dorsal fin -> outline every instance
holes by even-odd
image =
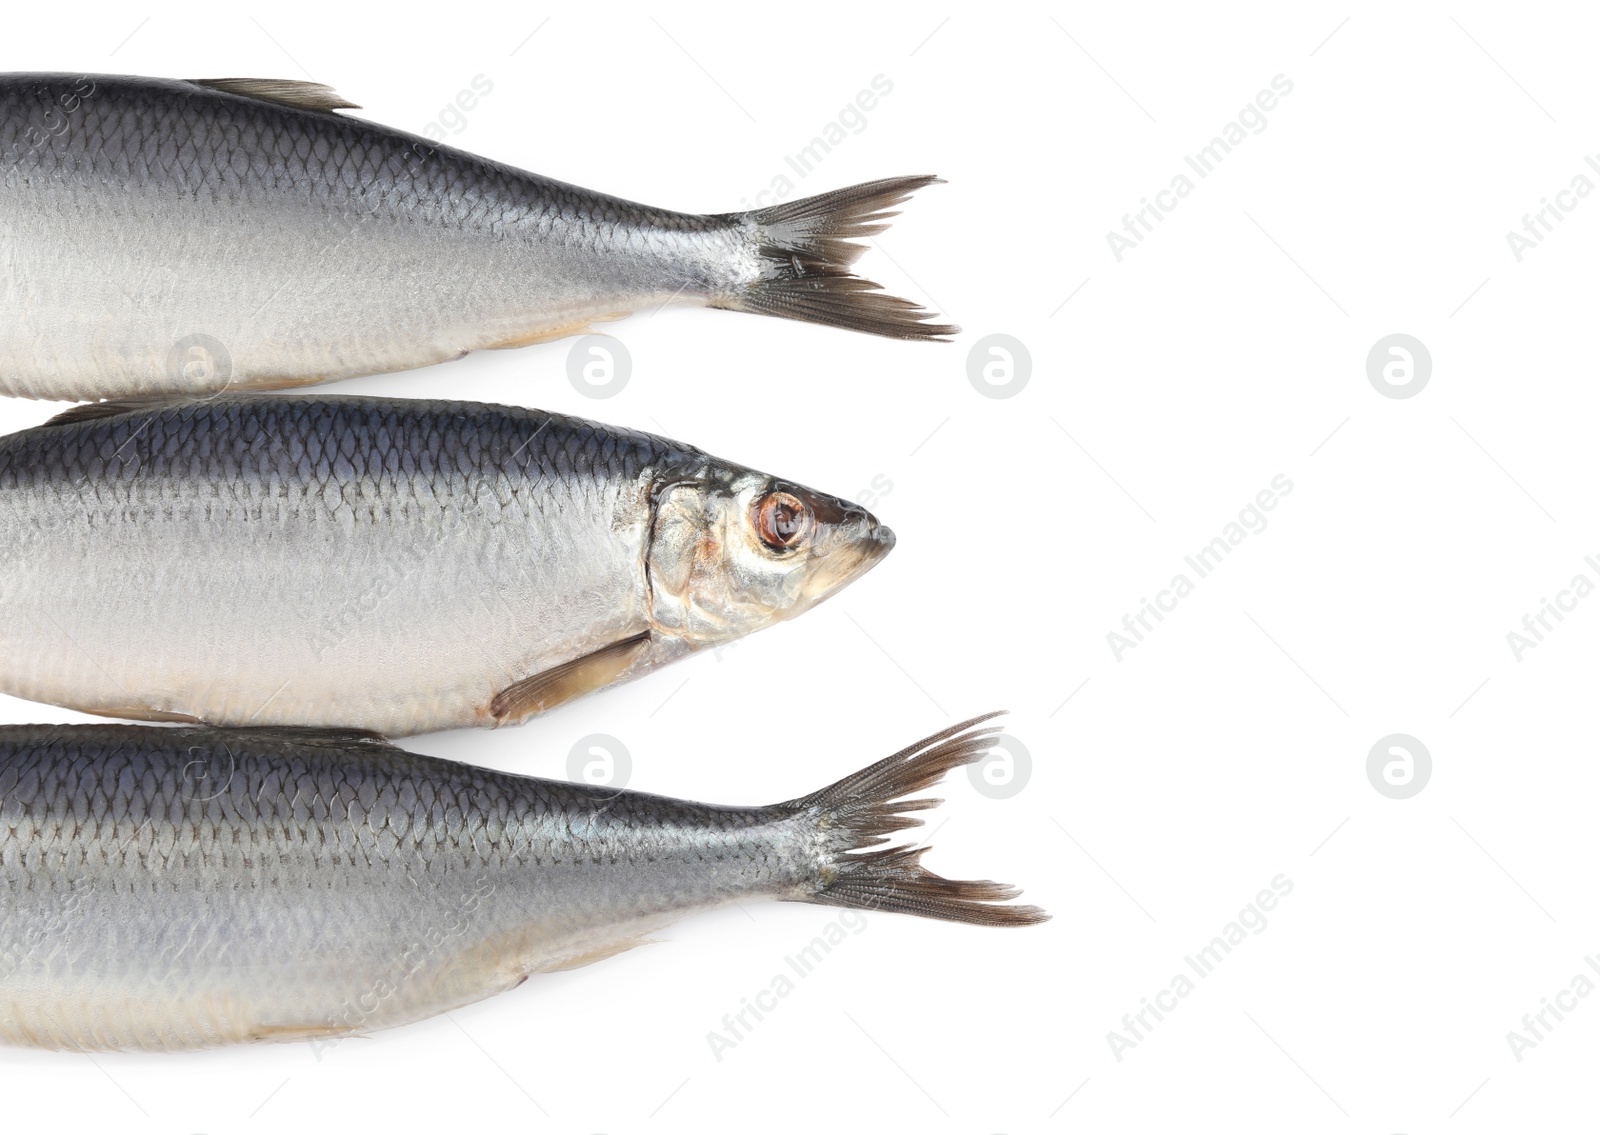
[[[43,423],[44,427],[58,426],[113,417],[128,413],[151,410],[188,403],[204,401],[208,399],[186,396],[155,396],[157,397],[112,399],[75,405],[53,416]]]
[[[190,80],[196,85],[231,94],[292,108],[323,112],[329,112],[344,108],[360,109],[359,105],[346,101],[329,85],[306,81],[245,78],[223,78],[217,79]]]

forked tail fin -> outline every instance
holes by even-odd
[[[907,340],[943,340],[959,332],[959,327],[928,322],[937,316],[913,302],[883,293],[880,285],[852,274],[850,267],[867,249],[855,240],[884,232],[896,206],[918,189],[941,180],[928,175],[878,180],[746,213],[721,215],[718,219],[745,231],[756,255],[756,275],[739,281],[731,292],[711,298],[710,306],[784,317]]]
[[[934,874],[919,865],[927,847],[881,847],[894,832],[919,825],[922,820],[903,814],[936,807],[940,799],[898,799],[934,785],[950,770],[983,759],[1001,732],[999,727],[976,728],[998,714],[990,713],[948,728],[828,787],[781,806],[814,816],[825,847],[819,888],[801,901],[835,906],[899,912],[977,925],[1018,926],[1042,922],[1050,917],[1038,907],[1001,905],[1020,894],[1017,888],[995,882],[951,880]]]

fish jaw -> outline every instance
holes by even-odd
[[[788,619],[809,610],[876,567],[893,549],[897,541],[895,533],[866,510],[852,508],[813,554],[819,565],[801,586],[801,600],[784,610],[783,618]]]

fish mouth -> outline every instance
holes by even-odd
[[[809,606],[821,601],[860,577],[884,559],[897,543],[895,533],[861,506],[814,494],[808,497],[820,527],[812,552],[813,571],[809,586]]]
[[[860,542],[863,549],[863,557],[862,572],[868,570],[886,557],[896,544],[897,538],[892,529],[867,515],[868,530]]]

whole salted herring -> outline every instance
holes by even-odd
[[[675,302],[775,315],[905,339],[940,339],[956,331],[849,269],[900,202],[936,178],[921,176],[885,179],[751,211],[708,215],[655,208],[575,187],[337,112],[352,105],[318,83],[259,79],[179,80],[89,75],[0,75],[0,393],[67,400],[298,385],[437,363],[478,349],[517,346],[580,332],[592,323]]]
[[[84,1050],[181,1050],[252,1041],[329,1041],[425,1018],[515,987],[533,973],[571,968],[618,953],[684,915],[738,901],[769,898],[1002,926],[1028,925],[1046,917],[1036,907],[1004,905],[1017,891],[994,882],[946,880],[919,866],[923,848],[881,845],[937,800],[894,801],[985,755],[996,738],[979,718],[944,731],[820,791],[770,807],[723,807],[600,787],[513,776],[404,752],[372,736],[296,731],[100,726],[0,727],[0,1043]]]
[[[875,565],[893,547],[894,535],[861,507],[661,438],[540,411],[462,402],[226,394],[199,401],[87,404],[0,443],[0,691],[103,715],[227,725],[298,725],[355,728],[402,735],[463,726],[506,724],[793,616],[837,591]]]

